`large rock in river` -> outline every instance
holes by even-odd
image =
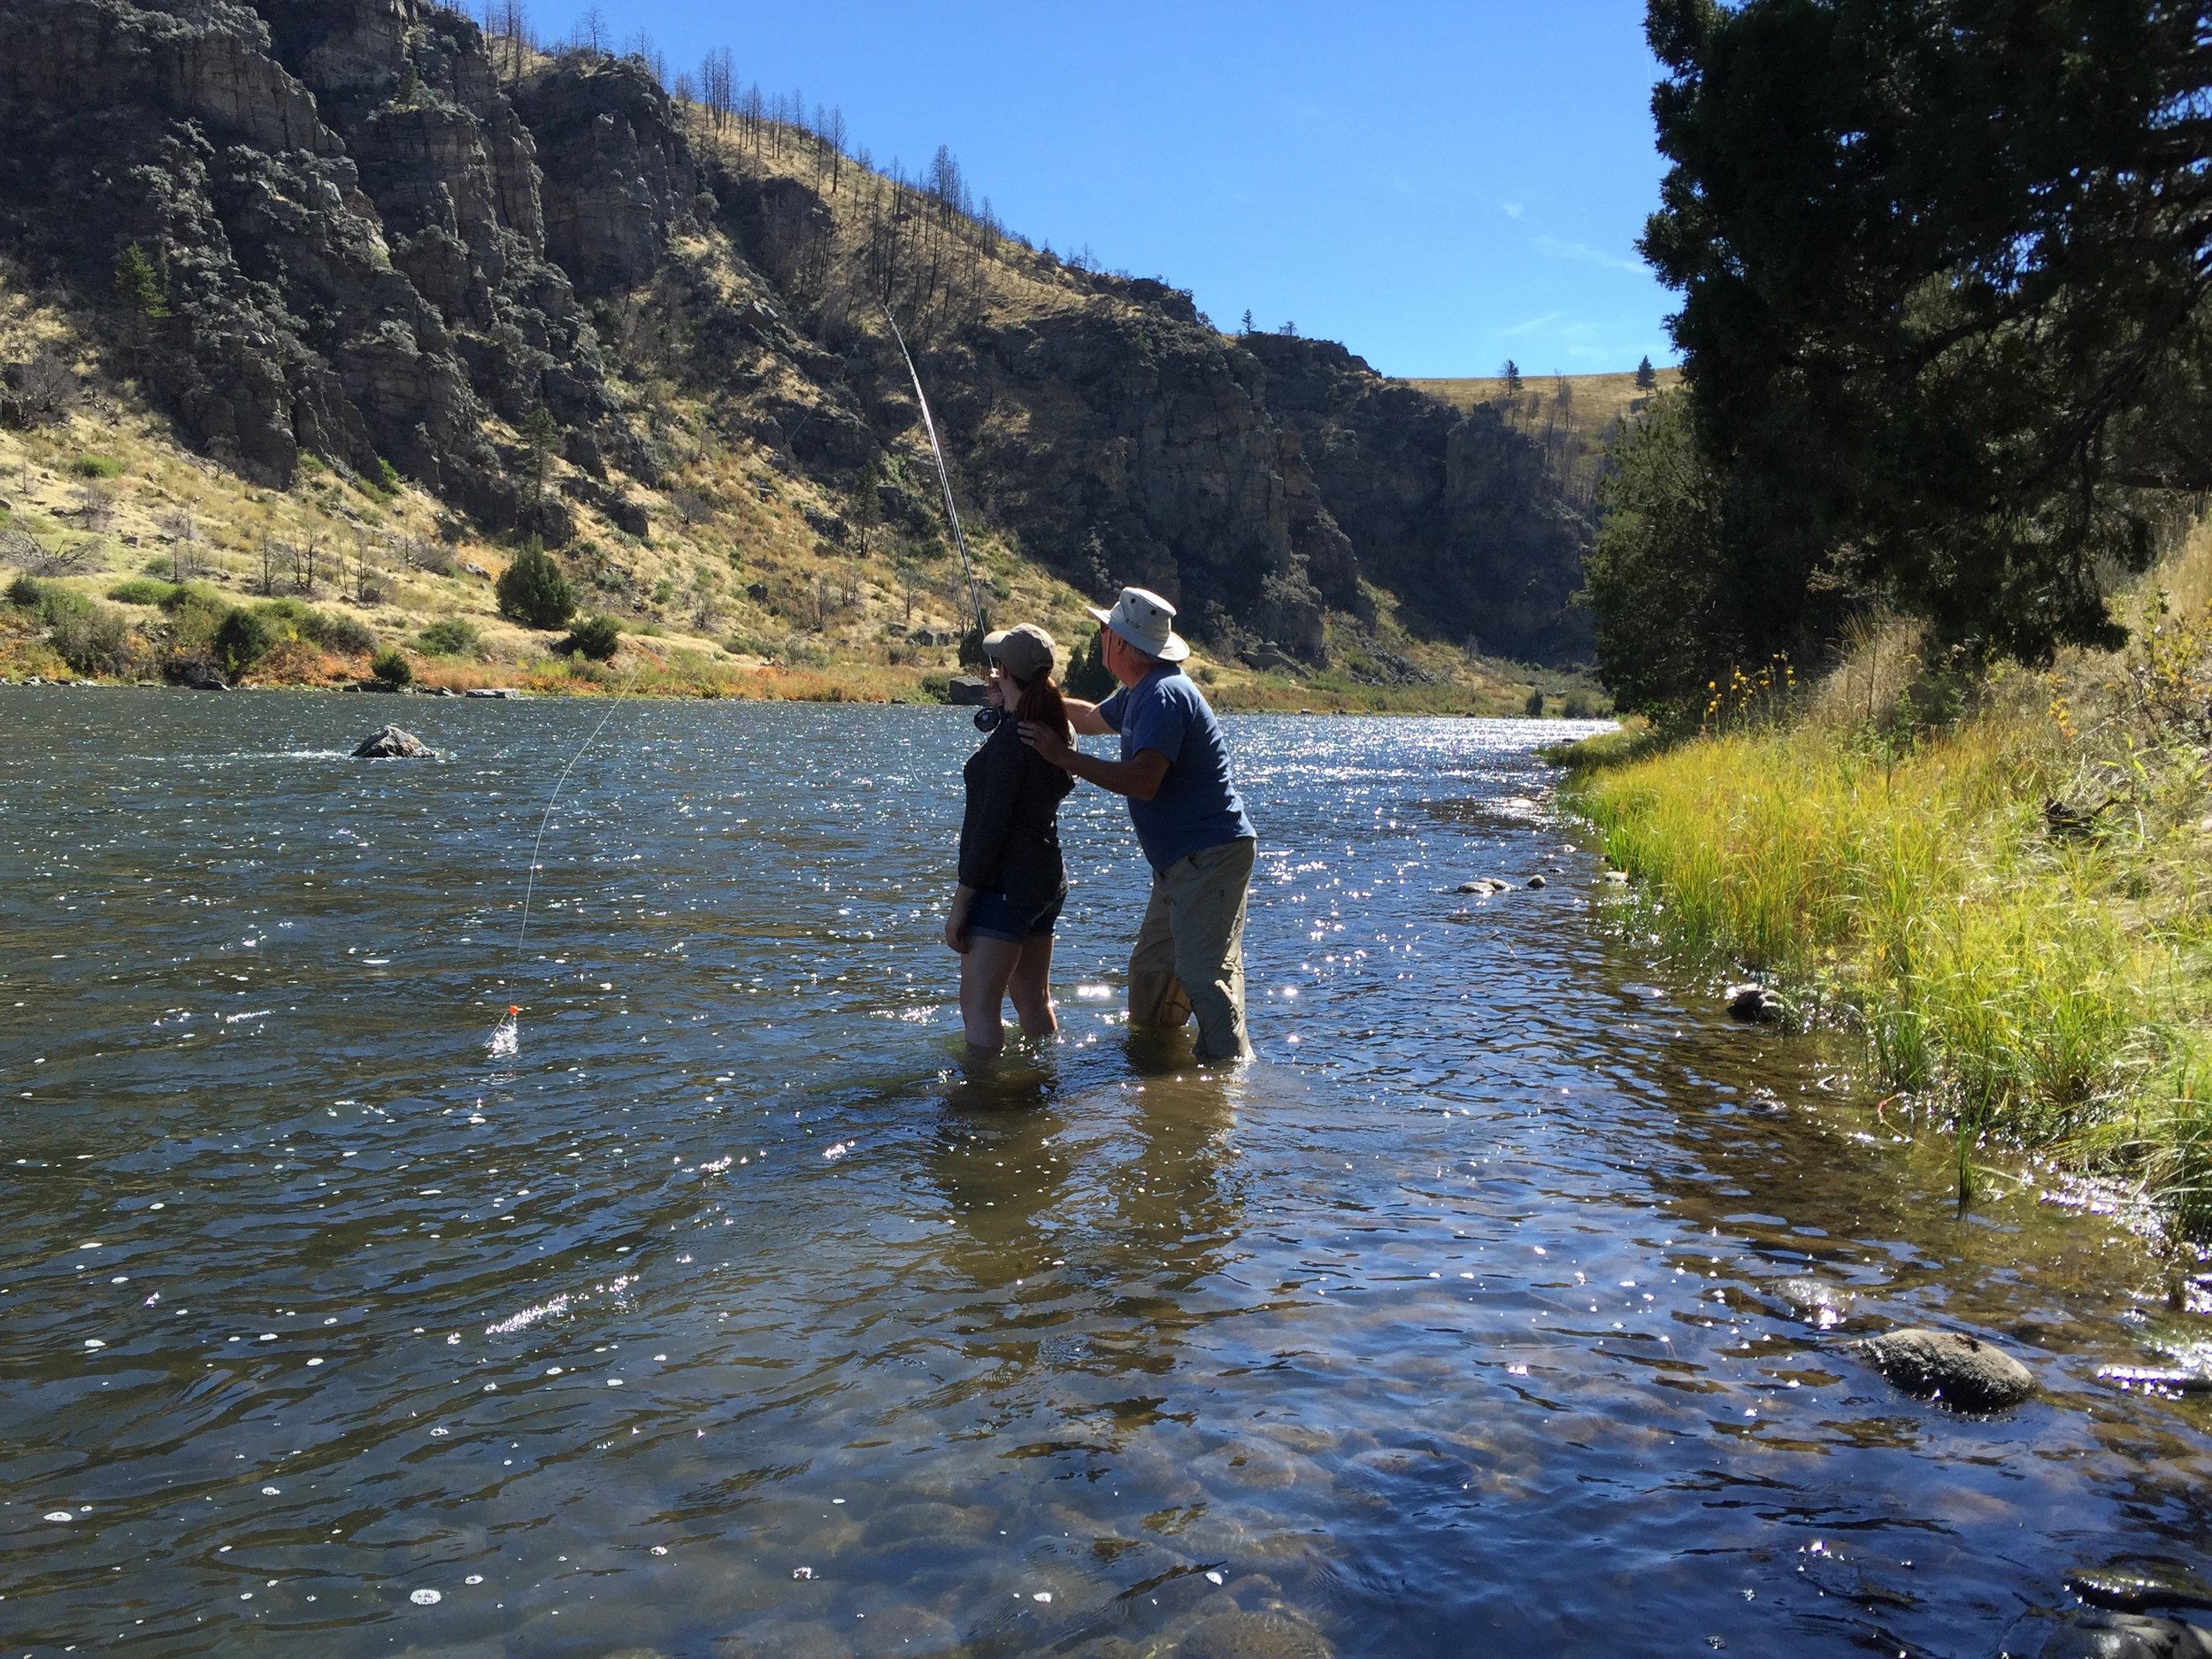
[[[352,757],[363,758],[433,757],[435,752],[411,733],[393,725],[386,725],[357,746],[351,753]]]
[[[1981,1411],[2001,1409],[2019,1403],[2034,1390],[2033,1375],[2020,1363],[1991,1344],[1970,1335],[1910,1328],[1885,1333],[1859,1344],[1860,1352],[1891,1382],[1905,1391],[1962,1410]]]

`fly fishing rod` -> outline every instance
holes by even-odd
[[[946,511],[965,578],[979,647],[987,629],[978,585],[956,509],[946,461],[915,361],[887,303],[881,309],[909,370],[933,457]],[[987,706],[977,710],[973,720],[979,730],[988,732],[995,728],[1002,714],[1001,710]]]
[[[518,931],[513,952],[514,962],[518,969],[526,948],[527,932],[541,850],[549,822],[575,766],[602,734],[618,707],[620,699],[633,687],[644,662],[641,652],[636,657],[621,689],[609,696],[609,705],[584,742],[577,749],[561,772],[541,814],[532,846]],[[513,1057],[518,1051],[518,1018],[521,1007],[511,1003],[486,1045],[494,1058]]]

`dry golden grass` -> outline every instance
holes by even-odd
[[[1692,963],[1737,964],[1772,976],[1809,1018],[1835,1017],[1863,1034],[1871,1072],[1957,1134],[1962,1190],[1970,1193],[1985,1139],[2055,1147],[2078,1164],[2137,1178],[2193,1233],[2212,1233],[2212,787],[2203,755],[2212,722],[2212,528],[2202,527],[2124,603],[2137,637],[2119,654],[2071,653],[2051,673],[2005,672],[1979,687],[1977,711],[1930,730],[1901,701],[1917,665],[1906,627],[1871,628],[1855,657],[1806,698],[1814,718],[1749,720],[1724,706],[1697,740],[1586,767],[1571,791],[1614,862],[1644,887],[1643,921]]]

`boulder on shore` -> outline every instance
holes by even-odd
[[[1885,1333],[1858,1344],[1860,1353],[1893,1384],[1908,1393],[1968,1411],[1997,1411],[2017,1404],[2034,1392],[2034,1378],[2025,1366],[1992,1344],[1969,1335],[1909,1327]]]
[[[980,706],[987,703],[988,684],[983,680],[964,674],[954,676],[950,681],[948,695],[949,703],[956,706]]]
[[[434,751],[411,733],[396,726],[388,724],[358,745],[351,753],[351,757],[361,758],[409,757],[434,757]]]
[[[1769,988],[1754,983],[1728,986],[1723,993],[1730,1017],[1743,1023],[1771,1023],[1779,1018],[1783,1010],[1782,999]]]

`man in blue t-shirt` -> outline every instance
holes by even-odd
[[[1132,1025],[1172,1027],[1195,1017],[1199,1057],[1233,1061],[1249,1054],[1245,1028],[1241,936],[1257,840],[1231,775],[1228,754],[1216,714],[1179,666],[1190,649],[1171,629],[1175,609],[1158,595],[1125,587],[1111,612],[1097,610],[1102,660],[1122,687],[1097,705],[1067,698],[1068,718],[1078,734],[1120,733],[1119,761],[1083,754],[1042,725],[1023,723],[1021,739],[1047,760],[1127,799],[1133,826],[1154,877],[1148,907],[1131,959],[1128,996]]]

